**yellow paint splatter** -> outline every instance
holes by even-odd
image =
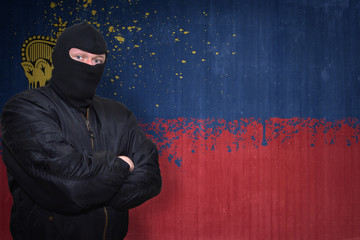
[[[88,6],[92,4],[92,0],[83,0],[83,2],[86,4],[83,5],[85,9],[86,8],[88,7]],[[87,3],[85,3],[85,2],[86,2]]]
[[[232,55],[235,55],[237,53],[233,52],[232,51]]]
[[[185,60],[180,61],[183,63],[184,63],[188,62]]]
[[[135,48],[138,48],[140,46],[138,45],[134,45]]]
[[[183,76],[178,77],[181,79],[183,79]]]
[[[184,29],[179,29],[180,32],[184,31],[182,30]]]
[[[145,15],[146,17],[150,15],[151,14],[147,12],[146,14],[145,12]]]
[[[205,59],[201,59],[202,63],[203,62],[207,61]]]
[[[219,52],[214,53],[217,55],[219,55]]]
[[[96,10],[92,10],[92,15],[96,15],[97,11]]]
[[[142,65],[137,66],[140,68],[142,68]]]
[[[115,76],[116,79],[119,79],[119,76]]]
[[[114,32],[114,27],[112,26],[110,26],[108,30],[110,31],[108,32]]]
[[[177,38],[176,37],[175,42],[181,41]]]
[[[122,43],[126,40],[121,36],[116,36],[115,39],[116,39],[121,43]]]
[[[192,51],[192,54],[196,54],[196,51]]]
[[[233,37],[236,37],[236,34],[233,34]]]
[[[207,42],[208,46],[210,43],[211,42]]]
[[[57,5],[53,2],[51,2],[50,5],[51,8],[55,8],[56,6]]]
[[[188,34],[190,32],[188,31],[184,31],[184,34]]]
[[[157,107],[159,107],[159,104],[154,105]]]
[[[115,93],[114,91],[114,95],[117,95],[116,91]]]

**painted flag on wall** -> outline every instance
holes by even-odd
[[[360,239],[360,159],[359,126],[360,108],[360,2],[353,0],[336,1],[328,0],[321,1],[271,0],[245,1],[214,0],[210,1],[142,1],[138,0],[120,1],[107,0],[99,2],[85,0],[72,2],[44,1],[35,4],[30,1],[6,2],[0,20],[2,32],[0,53],[1,69],[0,108],[14,94],[24,90],[44,86],[51,77],[52,64],[51,53],[57,38],[66,27],[86,20],[100,30],[108,44],[108,61],[97,94],[122,102],[134,112],[146,134],[157,144],[160,152],[160,162],[164,183],[161,195],[130,211],[129,239]],[[0,195],[0,236],[10,240],[9,221],[11,198],[7,185],[5,165],[1,162]]]

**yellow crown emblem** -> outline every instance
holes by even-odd
[[[23,68],[29,83],[29,89],[41,87],[46,85],[49,80],[50,80],[53,68],[52,59],[52,52],[55,45],[58,37],[64,30],[68,22],[63,23],[61,18],[59,18],[59,23],[53,25],[59,29],[56,35],[56,39],[49,37],[41,36],[41,35],[30,37],[25,41],[22,47],[22,60],[21,64]]]

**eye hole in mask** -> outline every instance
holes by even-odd
[[[90,65],[95,66],[93,65],[101,64],[105,63],[106,55],[104,54],[95,54],[76,48],[72,48],[69,50],[69,54],[72,59],[76,61],[84,63]]]

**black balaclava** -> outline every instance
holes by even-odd
[[[69,102],[70,104],[84,113],[86,112],[86,108],[90,106],[93,98],[95,94],[96,88],[100,81],[104,70],[105,64],[89,65],[75,60],[70,57],[69,52],[70,48],[76,48],[95,54],[106,54],[107,52],[105,40],[101,34],[94,27],[87,23],[79,23],[68,28],[60,35],[58,39],[52,55],[52,59],[54,67],[51,80],[50,81],[50,85],[64,100]]]

